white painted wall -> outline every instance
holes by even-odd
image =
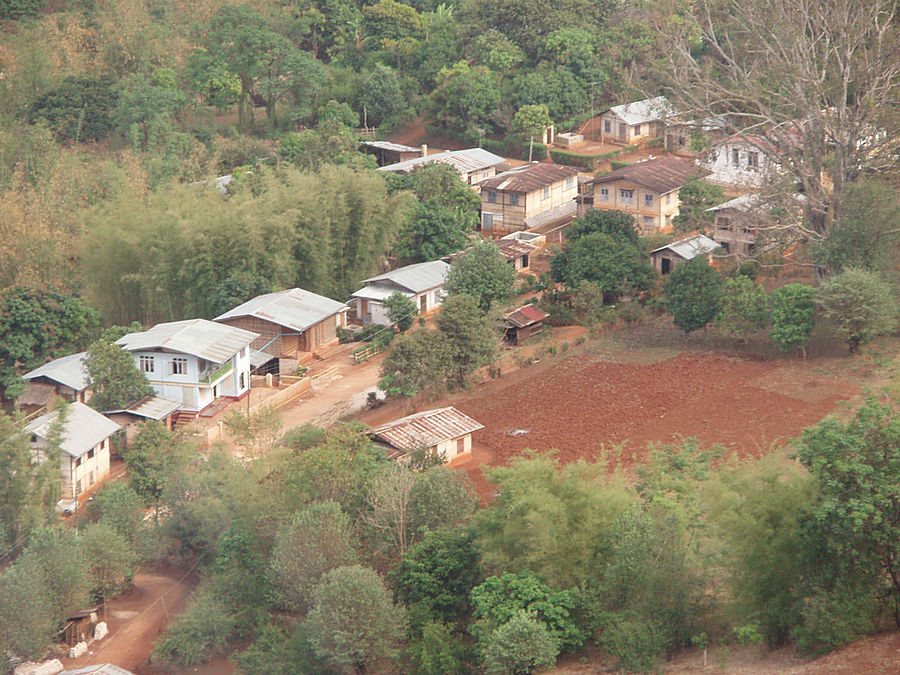
[[[713,147],[702,165],[712,173],[705,178],[712,182],[734,185],[742,185],[752,187],[762,186],[771,172],[777,168],[777,164],[765,153],[758,147],[745,141],[726,141]],[[750,163],[751,153],[756,153],[757,161],[757,167],[753,168]]]

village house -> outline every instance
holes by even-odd
[[[103,411],[104,415],[119,425],[124,431],[124,442],[126,446],[130,445],[138,430],[140,423],[150,420],[157,422],[169,430],[173,430],[175,414],[180,408],[181,404],[177,401],[150,394],[132,403],[125,408]]]
[[[329,346],[337,343],[337,329],[346,325],[347,304],[298,288],[258,296],[216,317],[215,322],[257,333],[258,337],[251,343],[251,363],[254,373],[261,374],[271,373],[292,374],[300,364]]]
[[[600,114],[601,130],[600,142],[612,142],[630,145],[636,144],[656,138],[663,134],[666,117],[673,115],[674,110],[664,95],[612,107]]]
[[[76,401],[85,403],[91,398],[90,381],[84,362],[86,352],[80,352],[55,359],[23,375],[26,385],[25,391],[17,400],[19,407],[27,413],[47,407],[51,402],[54,396],[58,396],[69,402]]]
[[[362,151],[375,157],[378,166],[382,167],[406,161],[427,155],[427,146],[422,144],[421,148],[385,141],[364,141],[362,144]]]
[[[405,174],[420,166],[435,163],[447,164],[457,170],[462,180],[471,186],[475,186],[478,182],[491,176],[495,175],[497,166],[505,162],[504,158],[480,148],[441,152],[427,155],[427,147],[423,145],[422,156],[381,167],[377,170]]]
[[[196,412],[202,411],[219,397],[240,398],[250,393],[250,366],[249,345],[258,337],[256,333],[202,319],[188,320],[158,324],[149,330],[125,335],[116,343],[132,353],[138,368],[143,372],[158,395],[179,402],[181,411]]]
[[[24,431],[29,437],[34,462],[46,462],[48,450],[57,439],[61,451],[60,460],[61,491],[57,508],[65,512],[72,512],[77,508],[80,496],[92,491],[110,472],[110,437],[120,430],[120,426],[83,403],[76,401],[66,406],[61,423],[56,424],[61,410],[54,410],[37,418],[24,427]]]
[[[536,245],[526,241],[516,239],[502,238],[493,242],[498,248],[500,255],[513,267],[516,272],[526,272],[530,268],[531,262],[531,258],[538,249]],[[471,249],[467,248],[462,251],[445,256],[443,260],[449,263],[465,253]]]
[[[708,255],[719,248],[719,244],[702,234],[698,234],[669,243],[650,252],[650,263],[662,276],[670,273],[675,266],[693,259],[699,256]]]
[[[574,214],[577,209],[575,198],[578,193],[578,169],[574,167],[540,163],[530,163],[507,171],[482,181],[477,185],[481,190],[481,214],[480,229],[486,235],[499,237],[514,232],[533,228]]]
[[[707,181],[725,186],[754,188],[763,186],[778,168],[775,149],[767,139],[759,135],[739,135],[722,140],[712,145],[706,156],[699,164],[709,172],[706,177]]]
[[[517,345],[529,338],[541,333],[544,328],[544,322],[550,315],[533,304],[529,303],[503,316],[506,323],[505,332],[505,339],[512,344]]]
[[[746,258],[752,255],[756,246],[759,228],[763,215],[761,211],[762,201],[758,194],[746,194],[705,210],[714,215],[714,226],[712,237],[721,247],[723,256],[731,256],[739,258]]]
[[[385,299],[398,292],[414,300],[421,314],[425,314],[433,310],[443,302],[444,294],[442,289],[449,267],[446,262],[441,260],[410,265],[364,280],[362,288],[352,294],[355,318],[364,324],[390,324],[386,309],[382,304]]]
[[[639,231],[643,234],[672,231],[672,219],[679,214],[679,190],[689,179],[705,173],[691,162],[675,157],[662,157],[636,163],[598,177],[589,182],[593,192],[585,195],[582,201],[585,211],[589,208],[620,211],[633,214]]]
[[[422,450],[436,453],[443,457],[446,462],[472,450],[471,433],[485,427],[452,406],[416,413],[370,429],[367,433],[374,442],[384,447],[390,459],[410,460],[410,453]]]

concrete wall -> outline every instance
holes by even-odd
[[[726,141],[713,147],[702,165],[711,172],[705,179],[712,182],[728,185],[759,187],[764,184],[770,172],[777,168],[775,163],[761,150],[757,147],[744,141]],[[751,156],[754,152],[756,156],[756,168],[751,166]]]
[[[637,125],[629,125],[624,122],[613,111],[607,111],[600,116],[600,122],[599,131],[604,141],[612,141],[627,144],[634,144],[653,139],[660,135],[663,131],[661,122],[647,122]]]

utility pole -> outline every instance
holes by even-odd
[[[596,84],[600,84],[600,81],[593,81],[589,83],[591,90],[590,88],[591,125],[591,130],[592,140],[596,140],[596,125],[594,113],[594,87]],[[601,137],[601,143],[602,141],[602,135]]]

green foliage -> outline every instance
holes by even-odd
[[[511,125],[511,129],[531,138],[531,144],[533,144],[534,138],[552,125],[552,122],[546,105],[540,104],[536,105],[525,105],[521,106],[514,116]],[[529,152],[528,161],[532,161],[531,152],[531,148],[529,145]]]
[[[838,583],[837,587],[829,591],[820,591],[806,600],[802,610],[802,622],[796,631],[797,647],[802,653],[813,655],[824,653],[864,636],[875,628],[873,617],[877,614],[878,605],[874,590],[871,586],[860,586],[852,583]]]
[[[269,293],[275,290],[269,280],[250,271],[237,271],[224,279],[214,287],[208,300],[211,315],[220,315],[257,296]]]
[[[608,309],[604,302],[604,293],[602,287],[597,283],[590,281],[582,281],[572,296],[571,304],[574,311],[580,316],[583,323],[588,326],[594,325],[606,315]]]
[[[619,154],[622,150],[617,150],[610,152],[589,155],[576,153],[557,149],[550,149],[549,154],[555,163],[570,166],[575,166],[592,171],[596,170],[601,162]]]
[[[137,149],[148,149],[158,144],[164,135],[174,131],[174,117],[188,102],[183,93],[177,89],[173,81],[174,72],[170,71],[171,77],[164,72],[159,72],[153,78],[142,75],[134,75],[125,83],[119,96],[116,109],[113,114],[113,122],[118,132],[126,136],[130,135],[138,141]]]
[[[769,322],[769,300],[762,286],[745,276],[741,276],[725,280],[722,290],[721,308],[714,321],[717,330],[724,334],[736,337],[745,337],[766,327]]]
[[[462,255],[452,261],[443,289],[450,295],[465,294],[473,297],[482,311],[488,311],[494,303],[501,303],[512,297],[515,278],[515,272],[512,267],[501,255],[496,245],[487,241],[479,241],[472,246]]]
[[[379,387],[390,396],[423,397],[440,389],[445,382],[451,366],[451,356],[448,343],[442,334],[434,330],[420,329],[409,334],[400,336],[392,342],[390,352],[381,365]]]
[[[456,527],[467,523],[477,508],[478,500],[469,477],[464,473],[442,465],[444,460],[440,463],[421,467],[410,466],[417,472],[417,478],[411,489],[409,507],[409,526],[412,541],[420,541],[427,532]]]
[[[79,545],[83,550],[87,563],[86,570],[91,581],[91,592],[105,603],[108,598],[117,594],[130,582],[136,571],[138,560],[129,537],[103,522],[87,526],[79,537]]]
[[[191,600],[186,610],[176,617],[168,629],[156,644],[152,654],[152,660],[170,668],[194,666],[207,662],[224,649],[234,630],[235,620],[229,613],[210,585],[199,588]]]
[[[687,333],[704,327],[715,318],[721,308],[723,279],[714,268],[709,265],[705,256],[701,256],[676,266],[669,275],[665,288],[669,308],[676,326]]]
[[[263,405],[257,410],[248,412],[235,410],[224,419],[224,424],[230,434],[242,449],[246,456],[257,457],[276,445],[281,435],[283,424],[281,415],[276,408],[270,405]]]
[[[558,641],[551,634],[546,625],[535,618],[528,612],[520,611],[492,633],[488,646],[484,650],[485,672],[489,675],[529,675],[540,668],[554,665],[559,651]]]
[[[154,393],[145,374],[137,368],[132,354],[116,344],[98,340],[88,348],[84,361],[84,366],[88,373],[93,394],[89,402],[92,407],[102,412],[122,409],[144,397]]]
[[[101,139],[108,134],[113,127],[113,112],[116,110],[118,95],[113,79],[109,77],[99,77],[95,78],[70,76],[66,78],[54,89],[41,94],[33,102],[30,109],[30,122],[43,121],[53,130],[58,139],[80,141]]]
[[[0,3],[0,19],[9,19],[14,20],[22,18],[35,16],[39,14],[46,4],[46,0],[2,0]]]
[[[596,283],[602,290],[607,302],[613,302],[624,292],[631,290],[648,290],[655,279],[655,274],[636,245],[624,237],[596,232],[581,236],[574,241],[568,241],[563,248],[556,251],[551,261],[551,273],[555,281],[561,282],[573,290],[586,281]]]
[[[339,672],[332,669],[317,657],[302,625],[286,626],[276,625],[273,620],[263,626],[259,634],[246,650],[239,652],[232,656],[232,660],[237,666],[238,672],[248,675],[334,675]]]
[[[496,74],[484,66],[471,66],[465,61],[459,61],[453,65],[442,69],[438,75],[438,86],[434,91],[431,98],[434,111],[439,122],[450,129],[465,131],[478,127],[484,127],[492,120],[501,101],[501,94],[497,82]]]
[[[454,675],[466,671],[465,660],[467,649],[453,633],[447,625],[436,621],[430,621],[423,626],[421,636],[413,641],[407,651],[411,663],[415,672],[424,675]]]
[[[822,307],[824,316],[834,322],[837,332],[848,344],[851,353],[855,352],[861,344],[868,343],[873,337],[891,332],[897,323],[897,305],[892,287],[873,272],[855,268],[848,268],[839,274],[823,283],[819,289],[818,300]]]
[[[21,373],[39,366],[50,359],[73,353],[84,347],[98,327],[98,313],[78,298],[65,295],[59,292],[26,287],[10,287],[0,291],[0,386],[5,390],[16,383]]]
[[[714,216],[707,209],[722,203],[726,200],[722,188],[697,177],[687,179],[678,192],[679,206],[679,215],[673,219],[673,225],[676,231],[685,233],[697,231],[704,231],[713,224]]]
[[[794,283],[776,289],[770,294],[772,328],[770,334],[781,350],[785,351],[799,347],[803,350],[815,325],[815,302],[816,290],[812,287]]]
[[[399,234],[396,251],[401,259],[410,263],[431,261],[459,251],[465,247],[477,210],[470,209],[462,213],[451,209],[435,201],[429,201],[416,205],[410,218],[402,227]]]
[[[365,108],[369,124],[386,128],[391,128],[399,124],[411,112],[407,96],[403,90],[397,71],[389,66],[378,63],[370,72],[360,88],[360,106]]]
[[[120,452],[128,471],[130,485],[147,506],[153,506],[158,510],[161,497],[165,488],[177,479],[180,472],[187,464],[189,450],[183,438],[167,430],[161,423],[153,421],[145,421],[139,427],[131,444]]]
[[[55,615],[37,561],[32,558],[25,558],[6,568],[0,575],[0,591],[4,600],[0,605],[0,646],[5,654],[10,654],[25,658],[40,658],[45,653],[47,645],[56,634],[59,617]]]
[[[139,535],[144,518],[141,498],[131,486],[121,481],[113,481],[105,484],[95,496],[90,506],[92,513],[96,514],[99,523],[114,530],[133,544]]]
[[[566,228],[566,242],[573,242],[588,234],[601,233],[625,240],[636,246],[641,246],[641,239],[635,227],[635,221],[632,214],[611,210],[602,210],[592,209],[572,222],[570,226]]]
[[[402,607],[392,604],[388,590],[374,570],[358,566],[336,568],[324,576],[321,583],[314,591],[314,604],[303,623],[317,655],[336,668],[366,668],[382,658],[395,656],[404,631],[405,612]]]
[[[619,659],[619,666],[622,670],[641,672],[650,672],[654,670],[661,654],[665,650],[666,642],[662,630],[651,622],[644,620],[632,620],[626,619],[611,623],[604,631],[601,638],[604,648],[611,654]]]
[[[387,311],[388,319],[396,328],[398,332],[404,333],[411,328],[418,313],[418,307],[416,302],[411,298],[397,291],[383,301],[382,304]]]
[[[500,338],[495,322],[480,309],[485,305],[469,294],[458,294],[449,296],[442,304],[441,310],[436,319],[436,325],[447,346],[451,365],[458,385],[463,385],[467,376],[477,368],[493,361],[498,351]]]

